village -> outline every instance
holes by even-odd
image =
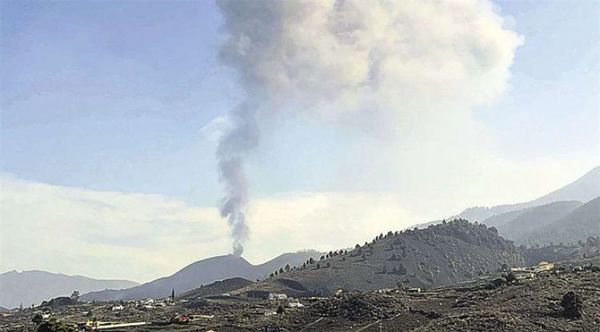
[[[318,331],[327,327],[335,332],[352,329],[377,331],[379,327],[403,326],[407,330],[428,324],[434,327],[447,321],[457,326],[470,315],[481,314],[481,310],[489,311],[489,315],[501,320],[503,310],[512,311],[518,306],[531,309],[531,315],[518,318],[512,313],[512,319],[526,325],[538,326],[545,324],[579,324],[583,326],[600,326],[600,261],[590,261],[553,264],[545,261],[531,267],[511,268],[504,267],[494,273],[457,285],[429,289],[405,287],[378,290],[370,292],[350,292],[339,290],[332,296],[294,298],[281,293],[253,290],[246,292],[239,290],[200,297],[177,296],[174,292],[167,298],[104,302],[80,302],[74,297],[55,298],[39,306],[0,313],[0,331],[157,331],[165,329],[179,331]],[[572,289],[581,292],[573,298]]]

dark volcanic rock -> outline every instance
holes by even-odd
[[[563,297],[561,301],[561,305],[563,308],[563,313],[565,317],[572,319],[578,319],[582,317],[583,313],[583,301],[580,295],[572,291],[568,291]]]

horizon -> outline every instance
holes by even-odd
[[[600,30],[600,2],[468,1],[458,4],[413,3],[394,6],[376,2],[368,16],[356,2],[335,23],[322,23],[335,10],[326,2],[285,10],[294,3],[257,2],[240,11],[229,1],[151,2],[68,2],[4,1],[0,3],[0,213],[0,272],[37,270],[100,279],[132,280],[141,283],[174,273],[195,261],[236,252],[254,266],[285,253],[311,249],[321,252],[350,247],[382,232],[401,230],[456,215],[467,208],[527,202],[557,190],[600,166]],[[431,24],[426,15],[434,15],[440,24]]]

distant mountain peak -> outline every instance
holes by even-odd
[[[490,207],[471,207],[464,210],[459,214],[449,219],[463,218],[472,221],[482,221],[493,216],[513,211],[561,201],[579,201],[585,203],[599,196],[600,196],[600,165],[592,169],[574,181],[560,188],[538,198],[527,202],[512,204],[507,204]]]

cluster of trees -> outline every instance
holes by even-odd
[[[560,242],[558,244],[551,242],[545,245],[541,245],[538,243],[534,243],[529,246],[522,244],[518,247],[520,250],[535,249],[541,249],[549,247],[568,248],[572,248],[577,247],[581,248],[590,247],[596,247],[600,246],[600,237],[590,236],[584,241],[582,240],[577,241],[577,243],[571,242],[568,243]]]
[[[380,273],[385,274],[391,274],[404,275],[407,273],[407,269],[405,268],[403,264],[400,263],[398,266],[394,266],[391,270],[386,266],[384,265],[382,268]]]
[[[362,256],[363,254],[363,248],[368,248],[370,254],[371,253],[372,254],[373,247],[371,246],[374,244],[378,241],[392,237],[397,237],[405,232],[401,231],[389,231],[385,234],[381,233],[377,236],[370,242],[365,242],[363,246],[359,245],[361,244],[356,244],[352,253],[351,252],[351,256]],[[395,249],[393,244],[390,244],[389,249],[388,247],[387,251],[393,250]]]
[[[352,252],[350,256],[352,257],[361,256],[362,260],[366,258],[365,252],[363,252],[363,248],[367,248],[364,250],[368,251],[369,254],[372,255],[374,250],[373,245],[373,243],[369,243],[365,242],[365,244],[362,248],[361,246],[357,244],[355,248]]]
[[[320,258],[320,260],[324,260],[325,259],[330,258],[341,255],[345,255],[347,254],[347,250],[340,249],[339,251],[331,251],[325,255],[322,255]]]
[[[302,263],[301,269],[306,269],[307,267],[316,263],[316,269],[322,268],[320,261],[323,261],[327,259],[339,256],[344,256],[348,254],[348,251],[344,249],[340,249],[338,250],[330,251],[324,255],[321,255],[318,263],[314,258],[310,258],[306,261]],[[269,274],[269,277],[277,276],[298,268],[296,267],[291,268],[288,263],[286,266]],[[324,266],[328,268],[331,267],[331,263],[327,261]],[[345,256],[341,259],[345,261]]]
[[[283,267],[278,270],[275,270],[272,274],[271,272],[269,276],[272,277],[282,274],[286,272],[288,272],[292,270],[291,266],[288,264],[286,264],[285,267]],[[311,260],[313,259],[311,258],[310,258]]]

